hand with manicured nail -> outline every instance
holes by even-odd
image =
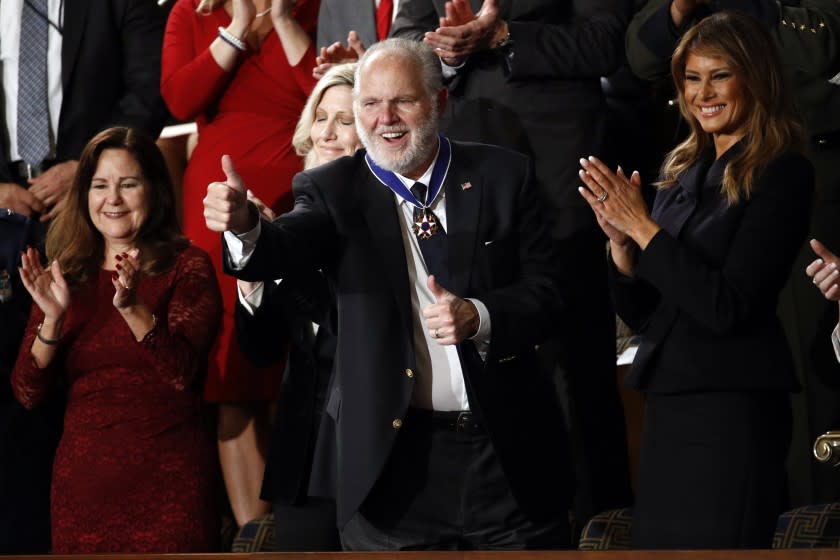
[[[112,276],[112,283],[115,289],[113,300],[113,305],[118,309],[124,309],[137,304],[137,285],[140,280],[141,274],[140,269],[139,250],[135,248],[129,251],[116,256],[117,263],[116,266],[117,271]]]
[[[39,252],[30,246],[21,256],[21,266],[18,270],[23,284],[31,296],[33,301],[44,312],[45,320],[57,323],[62,321],[70,305],[71,297],[69,288],[63,276],[60,265],[57,261],[53,261],[48,268],[44,268],[41,264]]]

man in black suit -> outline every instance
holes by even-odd
[[[528,158],[497,147],[453,142],[437,135],[437,118],[446,103],[439,62],[427,46],[394,38],[373,45],[359,63],[354,94],[357,129],[366,149],[294,177],[295,209],[273,222],[260,221],[229,158],[222,158],[227,182],[210,184],[204,210],[208,227],[224,233],[229,272],[248,281],[292,276],[301,270],[322,269],[334,286],[337,304],[337,345],[334,372],[317,443],[310,493],[335,497],[343,545],[351,549],[561,548],[570,546],[567,512],[571,497],[571,474],[562,415],[549,378],[537,366],[534,345],[553,330],[563,310],[556,279],[554,254]]]
[[[539,348],[544,368],[555,373],[567,404],[575,445],[577,484],[576,511],[581,522],[598,511],[628,505],[632,500],[624,418],[616,381],[614,313],[609,302],[603,236],[577,194],[579,157],[605,153],[607,108],[599,79],[616,71],[623,61],[624,31],[632,9],[632,0],[402,0],[390,35],[422,41],[435,49],[446,69],[451,102],[442,118],[442,129],[454,139],[502,145],[529,155],[535,160],[536,184],[547,201],[552,223],[552,235],[561,248],[560,257],[563,263],[562,287],[569,306],[562,334]]]
[[[152,0],[117,0],[103,3],[90,0],[7,0],[0,3],[0,42],[2,46],[2,101],[0,113],[0,197],[2,244],[7,248],[18,237],[32,244],[41,244],[46,221],[54,215],[72,181],[81,151],[90,138],[102,129],[116,124],[140,127],[156,137],[165,119],[165,108],[159,93],[160,53],[166,14]],[[12,396],[9,380],[29,310],[29,298],[17,275],[17,255],[0,257],[0,284],[8,273],[8,291],[0,299],[0,552],[45,553],[49,550],[49,488],[52,453],[60,431],[61,407],[50,409],[54,417],[41,417],[49,412],[25,412]],[[46,160],[23,162],[18,141],[17,94],[21,85],[18,68],[27,64],[20,51],[31,49],[22,39],[24,17],[32,16],[49,30],[45,32],[47,89],[41,102],[49,116]],[[24,218],[31,218],[27,232],[23,229]]]

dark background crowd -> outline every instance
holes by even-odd
[[[839,475],[810,457],[815,437],[840,425],[840,352],[835,355],[840,237],[840,4],[835,0],[223,0],[115,1],[1,0],[0,22],[3,99],[0,173],[0,553],[179,552],[224,550],[235,529],[272,512],[279,549],[568,548],[587,519],[606,510],[634,506],[633,544],[640,548],[765,547],[779,513],[792,507],[838,500]],[[633,333],[640,348],[626,380],[616,375],[617,329]],[[642,409],[627,408],[628,389],[641,393]]]

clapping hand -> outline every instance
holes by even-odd
[[[643,249],[660,228],[651,218],[641,192],[641,178],[635,171],[628,180],[622,170],[614,174],[603,162],[591,156],[587,159],[579,159],[583,169],[578,173],[586,186],[578,189],[593,210],[604,232],[609,236],[612,243],[625,247],[631,238]]]
[[[349,31],[347,42],[347,48],[338,41],[327,47],[322,47],[319,54],[316,58],[316,65],[313,69],[313,76],[319,80],[333,65],[345,63],[354,62],[363,56],[366,50],[365,47],[356,31]]]
[[[698,6],[703,5],[708,5],[712,4],[712,0],[673,0],[671,3],[670,10],[671,18],[675,26],[679,28],[683,26],[686,22],[694,13]]]
[[[116,255],[116,271],[112,273],[112,283],[115,289],[113,300],[114,307],[118,309],[124,309],[137,304],[137,285],[140,279],[141,274],[140,270],[139,249],[131,249],[133,250]]]
[[[811,239],[810,244],[815,253],[820,257],[806,267],[806,274],[813,279],[813,283],[822,293],[826,299],[833,301],[840,302],[840,258],[830,251],[821,243],[815,239]]]
[[[250,27],[256,16],[257,11],[254,0],[232,0],[232,6],[231,25],[229,29],[234,35],[240,36],[246,32]]]
[[[501,19],[497,0],[485,0],[478,13],[473,13],[468,0],[452,0],[445,3],[445,17],[440,18],[440,25],[436,30],[425,33],[423,42],[433,48],[435,52],[447,65],[458,66],[471,54],[492,49],[508,34],[508,24]]]
[[[57,261],[53,261],[49,267],[45,269],[41,264],[39,252],[30,246],[21,256],[22,263],[19,271],[22,282],[36,304],[44,314],[46,320],[56,323],[61,322],[69,307],[71,298],[69,288],[62,274],[61,267]]]

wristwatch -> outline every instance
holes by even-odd
[[[500,40],[495,44],[494,49],[502,50],[507,48],[512,47],[513,43],[510,32],[508,31],[505,37]]]
[[[511,36],[509,27],[505,22],[506,33],[504,37],[497,41],[494,46],[494,50],[502,55],[505,59],[507,71],[510,71],[510,67],[514,54],[514,42]]]

